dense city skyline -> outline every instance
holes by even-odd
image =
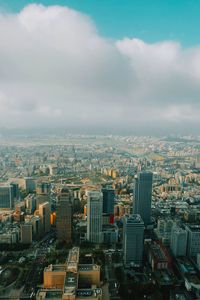
[[[66,128],[91,130],[98,132],[110,132],[157,133],[198,133],[200,107],[199,106],[200,78],[199,69],[200,53],[198,40],[189,37],[195,37],[199,22],[196,15],[200,6],[189,1],[179,2],[175,5],[169,0],[168,10],[165,5],[153,5],[148,15],[148,6],[145,0],[142,5],[127,2],[127,7],[121,9],[122,19],[116,28],[116,22],[121,6],[117,4],[113,19],[111,19],[111,11],[114,6],[114,2],[110,0],[107,9],[104,1],[98,16],[89,0],[85,6],[78,1],[41,1],[44,5],[35,4],[31,1],[14,1],[10,2],[0,1],[0,35],[1,41],[0,58],[0,102],[1,106],[0,117],[0,127],[17,128]],[[152,32],[145,34],[141,31],[152,23]],[[104,10],[105,23],[102,16],[98,19]],[[129,25],[125,25],[125,15]],[[146,23],[141,22],[146,15]]]

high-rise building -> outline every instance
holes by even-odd
[[[26,208],[26,212],[29,214],[33,214],[36,209],[36,199],[35,194],[30,194],[25,198]]]
[[[36,185],[35,180],[31,177],[25,177],[24,180],[24,188],[26,191],[31,192],[35,191]]]
[[[185,228],[188,234],[187,251],[188,256],[190,257],[197,256],[198,253],[200,253],[200,225],[189,225],[189,224],[185,226]]]
[[[40,216],[36,216],[38,215],[34,216],[31,220],[32,227],[33,237],[36,239],[40,238],[42,234],[42,224]]]
[[[103,200],[103,196],[101,192],[99,191],[90,190],[86,192],[87,198],[87,240],[93,243],[101,243],[102,241],[102,220]]]
[[[58,200],[56,208],[56,225],[57,237],[58,241],[64,241],[67,243],[71,243],[72,235],[72,203],[71,194],[69,190],[67,188],[63,188],[60,193],[58,197]]]
[[[139,214],[144,222],[145,226],[151,223],[151,208],[152,188],[152,182],[153,174],[150,172],[139,172],[137,177],[135,179],[135,197],[134,201],[133,210],[134,214]]]
[[[39,209],[39,205],[46,202],[49,202],[49,195],[47,194],[36,194],[36,209]]]
[[[18,183],[12,182],[9,184],[12,186],[13,190],[13,195],[14,199],[18,200],[19,198],[19,187]]]
[[[182,228],[177,227],[173,227],[172,229],[171,236],[171,240],[170,247],[175,257],[182,256],[186,256],[187,244],[187,231],[182,229]]]
[[[123,245],[124,263],[126,266],[131,264],[136,265],[141,265],[143,260],[143,256],[144,236],[144,223],[140,216],[141,215],[134,215],[136,214],[128,216],[126,214],[123,219]]]
[[[32,224],[28,223],[23,223],[25,224],[21,224],[21,243],[26,244],[31,244],[32,242]]]
[[[114,202],[115,194],[115,190],[112,188],[106,187],[108,188],[104,188],[102,189],[103,199],[103,213],[107,213],[111,215],[115,214],[114,213]]]
[[[13,187],[10,185],[0,185],[0,209],[12,209],[13,207],[14,202],[13,191]]]
[[[51,185],[50,183],[46,182],[42,181],[44,182],[41,182],[37,183],[36,192],[37,194],[41,195],[45,194],[49,194],[50,193]]]
[[[43,233],[46,233],[50,231],[51,224],[50,223],[50,217],[51,213],[50,206],[49,202],[46,202],[39,205],[39,216],[41,217],[42,229]]]

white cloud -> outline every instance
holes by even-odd
[[[95,25],[89,17],[73,10],[58,6],[45,7],[41,5],[31,5],[26,7],[18,14],[0,14],[0,121],[0,125],[18,127],[27,126],[31,127],[38,126],[66,126],[74,127],[83,126],[119,128],[153,127],[164,128],[176,124],[194,127],[200,122],[198,116],[200,112],[200,48],[182,49],[179,43],[171,41],[160,42],[153,44],[148,44],[141,40],[124,38],[118,41],[108,40],[100,36],[97,31]]]

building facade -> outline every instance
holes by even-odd
[[[115,190],[112,188],[106,187],[108,188],[104,188],[102,189],[103,199],[103,213],[107,213],[111,215],[115,214],[114,213],[114,204],[115,194]]]
[[[188,236],[187,249],[187,253],[189,257],[197,256],[198,253],[200,253],[200,225],[186,225],[185,228],[187,232]]]
[[[140,215],[134,215],[136,214],[129,216],[124,216],[123,221],[123,246],[124,264],[127,265],[141,265],[143,260],[144,235],[144,223]]]
[[[92,190],[93,191],[87,191],[87,236],[87,240],[93,243],[101,243],[102,241],[102,220],[103,200],[103,196],[101,192]]]
[[[41,217],[42,229],[43,233],[45,233],[49,232],[51,227],[50,220],[51,211],[50,208],[50,203],[48,202],[46,202],[39,205],[39,216]]]
[[[14,205],[13,188],[11,185],[1,185],[0,188],[0,209],[12,209]]]
[[[171,238],[170,247],[175,257],[184,256],[186,256],[187,248],[187,231],[182,229],[178,227],[176,227],[172,229]]]
[[[134,200],[133,210],[134,214],[139,214],[144,222],[145,226],[151,223],[151,208],[152,188],[152,184],[153,174],[150,172],[140,172],[135,180],[135,202]]]
[[[58,241],[62,242],[63,241],[67,243],[71,243],[72,235],[72,212],[71,195],[69,190],[65,188],[63,188],[60,193],[58,197],[58,200],[56,208],[56,227],[57,237]]]

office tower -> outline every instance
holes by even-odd
[[[50,223],[50,216],[51,212],[50,210],[50,206],[49,202],[46,202],[39,205],[39,215],[41,218],[42,225],[42,229],[43,233],[46,233],[50,231],[51,224]]]
[[[30,194],[25,198],[26,208],[26,212],[29,214],[33,214],[36,209],[36,198],[34,194]]]
[[[14,202],[13,193],[13,187],[10,185],[1,185],[0,188],[0,209],[12,209],[13,207]]]
[[[187,253],[189,257],[196,256],[197,256],[198,253],[200,253],[200,225],[186,225],[185,228],[187,232],[188,236],[187,247]]]
[[[103,200],[103,196],[101,192],[92,190],[91,191],[87,191],[86,196],[87,194],[87,240],[93,243],[101,243],[102,241],[102,220]]]
[[[72,199],[70,191],[66,188],[63,188],[58,196],[58,200],[56,208],[56,224],[57,238],[59,242],[64,241],[67,243],[71,243],[72,235]]]
[[[17,200],[19,199],[19,184],[17,183],[12,182],[11,181],[10,186],[12,186],[13,190],[13,198]]]
[[[35,239],[37,239],[41,237],[42,235],[42,224],[40,216],[35,216],[31,219],[32,229],[33,235]]]
[[[135,180],[135,201],[133,206],[133,210],[134,214],[139,214],[144,222],[145,226],[151,223],[151,207],[152,187],[152,180],[153,174],[150,172],[140,172]]]
[[[24,180],[24,189],[29,192],[31,192],[35,191],[36,186],[35,181],[32,177],[25,177]]]
[[[39,205],[46,202],[49,202],[49,195],[45,194],[36,194],[36,209],[39,209]]]
[[[170,247],[175,257],[182,256],[186,256],[187,244],[187,231],[182,229],[178,227],[173,227],[172,229],[171,236],[171,240]]]
[[[115,191],[114,189],[107,187],[108,188],[104,188],[102,189],[103,199],[103,213],[106,213],[112,215],[114,214],[114,205]]]
[[[38,183],[37,184],[36,193],[40,195],[45,195],[50,193],[51,188],[51,184],[47,182],[40,182]]]
[[[175,222],[170,218],[165,218],[167,219],[158,219],[157,225],[157,229],[155,231],[159,240],[161,240],[163,245],[168,246],[170,246],[171,237],[172,229],[175,225]]]
[[[136,214],[129,216],[124,216],[123,221],[123,244],[124,264],[127,266],[131,264],[136,265],[141,265],[143,260],[143,256],[144,234],[144,223],[140,216],[141,215],[134,215]]]
[[[23,223],[25,224],[21,224],[21,243],[24,244],[31,244],[32,242],[32,224],[28,223]]]
[[[151,243],[147,243],[145,249],[146,247],[145,253],[146,251],[148,261],[150,264],[153,272],[155,272],[157,270],[167,270],[169,267],[170,261],[166,249],[158,243],[156,242],[149,242]]]

